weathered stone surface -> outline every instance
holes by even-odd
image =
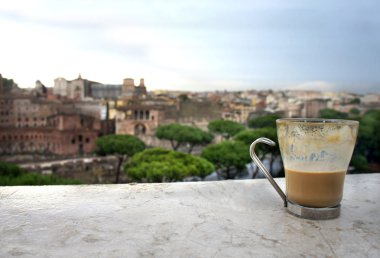
[[[267,180],[254,180],[157,184],[58,186],[24,187],[0,187],[0,231],[1,235],[0,248],[0,257],[151,257],[343,257],[380,257],[380,174],[347,175],[341,214],[340,218],[324,221],[314,221],[301,219],[288,214],[282,206],[282,201]],[[284,180],[277,180],[284,187]]]

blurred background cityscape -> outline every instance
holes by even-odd
[[[275,120],[281,117],[316,117],[360,120],[359,137],[349,172],[378,172],[380,156],[380,94],[359,94],[343,92],[327,92],[304,90],[284,90],[280,91],[266,90],[193,92],[183,91],[148,91],[143,78],[136,86],[131,78],[124,79],[122,84],[109,85],[84,79],[80,75],[72,81],[57,77],[53,87],[47,87],[38,80],[34,88],[21,89],[12,79],[0,78],[0,158],[5,162],[17,163],[22,168],[26,170],[83,183],[140,182],[155,182],[189,180],[206,180],[255,178],[260,176],[255,165],[249,162],[248,146],[258,137],[267,137],[277,141]],[[283,170],[278,147],[259,149],[260,155],[275,176],[283,176]],[[5,181],[11,183],[13,179],[9,179],[11,172],[4,172]],[[8,163],[2,163],[5,171]]]
[[[275,120],[282,117],[299,117],[349,119],[361,121],[358,140],[348,173],[380,172],[380,55],[379,4],[375,1],[331,1],[306,2],[298,0],[286,1],[243,1],[238,4],[231,1],[141,1],[16,1],[4,2],[0,7],[0,23],[3,36],[0,45],[0,155],[0,185],[97,183],[162,182],[260,178],[261,174],[249,158],[248,145],[259,137],[267,137],[277,141]],[[285,176],[278,147],[258,149],[259,155],[274,176]]]

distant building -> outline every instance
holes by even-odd
[[[370,107],[380,107],[380,94],[365,94],[360,100],[363,105]]]
[[[90,81],[86,79],[82,79],[81,75],[79,75],[78,78],[73,80],[69,81],[61,77],[54,80],[53,94],[65,98],[79,101],[91,97],[91,85],[97,82]]]
[[[284,110],[284,113],[285,117],[293,118],[297,118],[302,117],[302,114],[303,106],[302,102],[294,99],[289,99],[287,104]]]
[[[327,104],[328,100],[324,99],[305,99],[302,111],[302,117],[314,118],[319,117],[319,114],[320,110],[327,108]]]
[[[122,94],[122,86],[120,85],[103,84],[99,83],[93,83],[91,86],[91,97],[95,99],[104,99],[113,100],[119,98]]]
[[[101,109],[99,102],[67,100],[49,100],[49,91],[41,82],[37,81],[34,89],[30,91],[23,90],[14,85],[9,88],[5,88],[0,74],[0,155],[36,154],[45,155],[60,155],[67,156],[91,153],[95,151],[95,139],[102,135],[114,132],[114,127],[110,121],[101,121],[100,117]]]
[[[75,114],[56,114],[48,117],[46,126],[38,127],[20,127],[4,128],[0,132],[0,155],[34,154],[47,155],[61,155],[65,156],[80,155],[94,152],[96,147],[95,142],[96,138],[102,135],[101,126],[101,121],[95,118],[83,115]]]
[[[123,105],[116,107],[116,114],[115,118],[116,128],[116,134],[129,134],[139,136],[154,136],[158,126],[171,123],[177,123],[190,125],[206,129],[209,121],[221,118],[222,112],[222,108],[219,104],[208,101],[209,100],[198,101],[188,100],[182,101],[178,98],[174,105],[170,99],[165,103],[162,99],[153,100],[151,99],[141,99],[132,101],[128,104]]]
[[[53,94],[54,94],[63,98],[80,101],[91,99],[113,99],[113,100],[121,98],[143,98],[146,96],[147,92],[144,82],[144,79],[140,79],[140,84],[137,86],[134,85],[134,80],[130,78],[124,79],[124,80],[122,85],[112,84],[104,84],[84,79],[83,80],[80,74],[77,79],[71,80],[67,80],[61,77],[54,80]]]
[[[52,135],[51,147],[49,151],[58,155],[80,155],[94,152],[96,148],[95,140],[102,135],[102,130],[101,121],[98,119],[90,116],[73,113],[58,113],[48,118],[48,127],[54,128]]]
[[[163,108],[155,106],[143,105],[130,105],[117,108],[116,121],[116,134],[127,134],[139,136],[140,135],[154,135],[155,131],[159,124],[165,120],[165,116]]]

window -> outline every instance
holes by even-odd
[[[138,118],[138,112],[136,109],[134,112],[134,119],[137,120]]]
[[[87,142],[85,143],[87,143],[91,142],[90,141],[89,137],[88,139],[87,137],[85,141]]]
[[[71,140],[72,145],[73,144],[75,144],[75,142],[76,142],[74,138]]]

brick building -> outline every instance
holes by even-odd
[[[3,154],[11,155],[16,154],[40,154],[47,155],[51,154],[68,156],[75,155],[80,155],[93,152],[96,147],[95,142],[96,138],[102,134],[100,120],[88,116],[76,114],[56,114],[47,118],[47,125],[38,127],[2,127],[0,133],[0,155]]]
[[[116,134],[129,134],[139,136],[154,136],[157,128],[160,125],[172,123],[177,123],[191,125],[207,130],[207,126],[209,121],[221,118],[222,114],[222,108],[219,104],[211,102],[207,100],[203,101],[195,101],[189,100],[183,101],[179,100],[174,105],[170,102],[166,103],[154,104],[154,101],[150,99],[142,99],[133,101],[129,104],[116,107],[116,115],[115,120]]]
[[[144,105],[129,105],[117,108],[116,121],[116,134],[146,135],[154,135],[155,131],[161,121],[161,124],[165,119],[165,115],[163,107]]]
[[[36,82],[36,89],[29,91],[23,90],[14,85],[11,87],[5,88],[0,74],[0,155],[31,154],[51,155],[49,154],[70,156],[85,154],[94,152],[96,147],[95,142],[96,138],[102,135],[108,134],[114,132],[114,127],[111,121],[104,121],[100,120],[100,111],[98,103],[91,103],[70,101],[52,100],[48,99],[48,90],[40,83]]]

